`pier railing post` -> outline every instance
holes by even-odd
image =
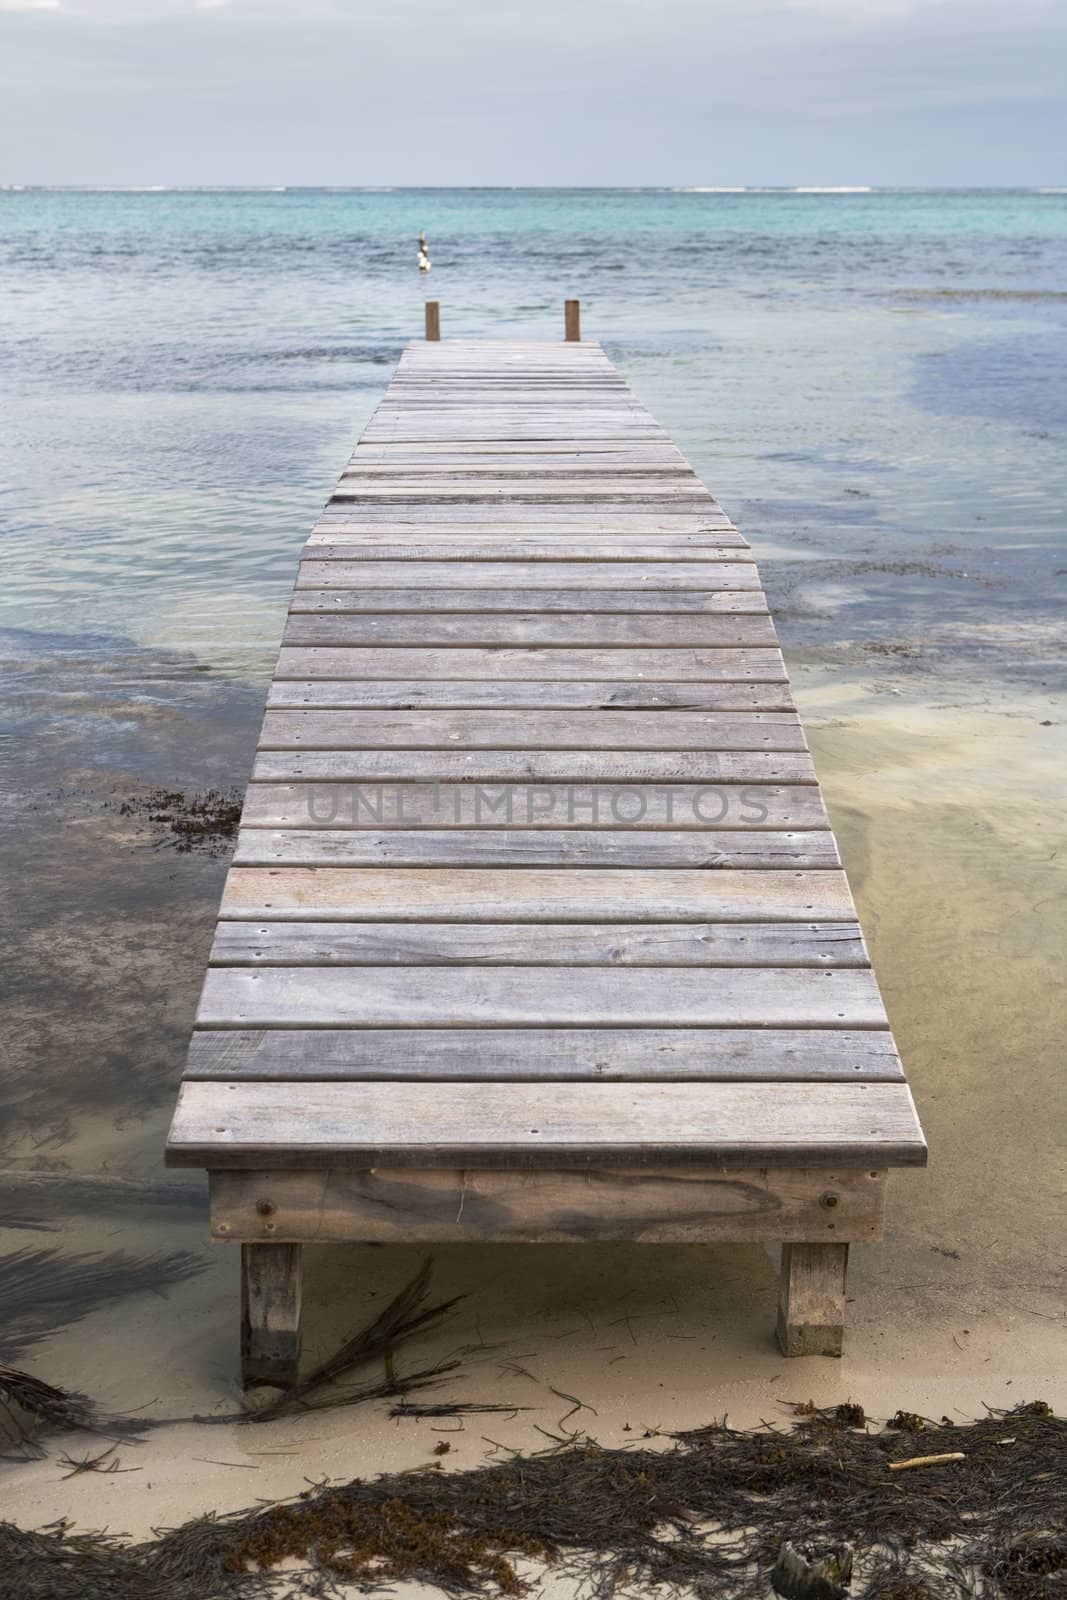
[[[425,304],[425,336],[427,341],[440,341],[440,303],[435,300],[428,300]]]
[[[580,301],[576,299],[567,299],[565,303],[565,342],[580,342],[581,338],[580,325]]]

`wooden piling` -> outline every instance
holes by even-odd
[[[425,304],[425,337],[427,341],[437,342],[441,339],[440,326],[440,303],[435,300],[428,300]]]
[[[818,1355],[840,1356],[842,1351],[846,1281],[849,1247],[847,1242],[785,1243],[782,1248],[777,1331],[780,1348],[786,1356]]]
[[[296,1380],[301,1341],[302,1253],[300,1244],[242,1243],[241,1282],[242,1291],[241,1354],[242,1382],[247,1387],[262,1384],[290,1387]]]
[[[565,342],[580,342],[581,338],[580,325],[580,301],[576,299],[566,299],[565,304]]]

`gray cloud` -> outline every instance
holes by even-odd
[[[390,0],[220,0],[0,0],[0,182],[157,183],[1056,183],[1062,181],[1067,23],[1063,5],[1042,0],[850,0],[578,0]]]

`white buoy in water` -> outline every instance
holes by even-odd
[[[427,242],[425,232],[421,232],[419,236],[418,247],[418,266],[420,271],[425,273],[431,270],[431,262],[429,258]]]

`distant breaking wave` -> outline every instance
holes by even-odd
[[[874,191],[872,186],[843,186],[797,186],[787,192],[802,194],[849,194],[870,193]]]

